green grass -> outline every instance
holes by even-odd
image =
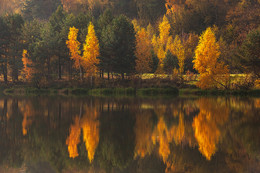
[[[174,96],[172,95],[177,95],[179,94],[179,90],[177,88],[173,87],[171,88],[144,88],[137,90],[137,95],[142,96],[150,96],[165,95],[169,95]]]
[[[106,95],[104,96],[117,95],[135,95],[135,89],[133,88],[99,88],[97,89],[93,89],[89,91],[89,95],[97,96]]]
[[[192,89],[180,89],[180,96],[196,95],[207,96],[215,96],[222,95],[222,96],[226,95],[243,96],[254,96],[259,97],[260,95],[260,89],[246,90],[210,90]]]

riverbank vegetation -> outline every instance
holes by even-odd
[[[157,92],[161,93],[160,88],[169,88],[190,89],[199,88],[205,90],[226,90],[220,93],[232,93],[236,90],[243,91],[260,89],[260,2],[256,0],[245,1],[239,0],[218,1],[214,0],[207,1],[195,0],[191,1],[185,0],[181,1],[171,0],[162,1],[158,0],[138,1],[133,0],[81,1],[60,0],[50,1],[29,0],[19,1],[13,0],[0,2],[0,61],[1,85],[11,91],[13,87],[33,87],[39,90],[56,88],[60,90],[68,88],[76,88],[86,90],[95,90],[99,92],[110,88],[124,88],[124,92],[128,93],[128,89],[147,91],[151,88]]]

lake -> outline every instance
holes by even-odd
[[[91,97],[63,97],[49,96],[27,97],[2,97],[0,99],[0,172],[18,172],[47,173],[57,172],[72,173],[76,172],[99,173],[147,173],[194,172],[198,173],[209,172],[242,172],[251,173],[260,172],[260,98],[246,97],[209,97],[135,98]]]

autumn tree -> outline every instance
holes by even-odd
[[[33,70],[31,66],[32,65],[32,61],[29,59],[28,58],[28,54],[27,50],[23,50],[22,58],[23,66],[24,66],[23,71],[25,78],[27,81],[30,81],[32,76]]]
[[[173,55],[177,57],[178,60],[179,72],[181,75],[184,71],[184,67],[185,53],[184,47],[181,41],[181,40],[178,35],[176,35],[174,40],[173,43],[171,38],[170,38],[167,44],[167,50],[170,50]]]
[[[77,39],[78,31],[79,30],[74,27],[71,27],[68,35],[68,40],[66,41],[67,47],[68,47],[70,52],[70,56],[71,60],[74,60],[74,65],[76,69],[79,69],[80,73],[80,77],[81,81],[83,79],[82,70],[82,58],[80,54],[81,54],[80,47],[80,43]]]
[[[186,39],[184,39],[183,44],[185,51],[185,56],[184,67],[184,71],[196,72],[195,71],[193,68],[193,64],[194,65],[192,61],[193,61],[193,57],[195,56],[195,50],[198,44],[199,38],[199,36],[193,33],[189,33],[186,37]]]
[[[155,52],[159,60],[158,68],[157,69],[157,73],[162,73],[163,71],[163,61],[166,55],[167,51],[167,45],[171,38],[170,33],[170,31],[171,27],[169,22],[166,16],[165,17],[164,15],[163,20],[159,25],[159,35],[157,38],[154,34],[152,41],[152,44]]]
[[[229,78],[229,73],[228,66],[223,63],[218,61],[220,54],[219,48],[219,44],[216,41],[216,39],[213,30],[209,27],[200,37],[199,45],[197,47],[195,51],[195,56],[193,61],[194,63],[194,67],[199,73],[200,74],[198,83],[197,84],[200,88],[204,89],[215,88],[219,88],[223,87],[225,88],[229,87],[227,86]]]
[[[96,36],[94,28],[94,25],[90,21],[88,28],[88,33],[86,37],[86,42],[83,47],[83,54],[82,58],[83,62],[83,66],[86,73],[87,71],[87,75],[91,76],[91,86],[92,84],[92,77],[95,76],[95,75],[98,70],[99,59],[96,58],[100,55],[99,48],[99,42]]]
[[[137,58],[136,61],[136,67],[135,67],[137,72],[143,74],[141,73],[146,73],[151,71],[151,66],[150,68],[151,60],[151,42],[145,29],[143,28],[137,32],[136,37],[136,53],[135,53]]]

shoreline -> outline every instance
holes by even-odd
[[[133,97],[137,96],[141,97],[154,96],[173,97],[180,96],[243,96],[260,97],[260,89],[242,90],[203,90],[196,88],[187,88],[167,87],[159,88],[154,87],[148,88],[133,88],[129,87],[123,88],[92,88],[94,89],[88,88],[42,88],[40,89],[32,87],[14,87],[10,88],[0,88],[1,95],[18,96],[30,96],[45,95],[76,96],[126,96]]]

